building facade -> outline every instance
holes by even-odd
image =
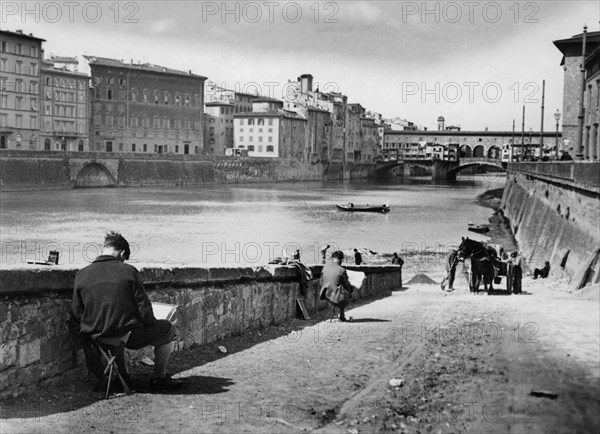
[[[563,92],[563,103],[561,119],[562,123],[563,143],[562,150],[568,151],[573,155],[576,151],[579,123],[579,110],[581,98],[581,87],[582,83],[581,70],[583,43],[583,33],[565,39],[554,41],[554,45],[560,50],[563,55],[561,62],[564,71]],[[600,47],[600,32],[588,32],[586,36],[586,56],[589,57]],[[592,89],[592,93],[595,86],[594,72],[590,68],[589,60],[586,60],[586,90],[585,95],[589,95],[589,85]],[[588,98],[588,104],[584,103],[584,108],[590,108],[589,104],[594,102],[593,99]],[[584,124],[588,121],[584,116]]]
[[[89,116],[89,93],[90,77],[76,71],[78,62],[75,58],[54,58],[43,61],[41,72],[41,106],[40,141],[43,150],[62,151],[90,151],[89,136],[90,127]]]
[[[236,149],[247,150],[250,157],[291,158],[304,162],[307,146],[306,138],[307,120],[295,113],[283,110],[283,101],[271,98],[262,97],[254,100],[252,112],[234,114],[234,145]]]
[[[206,77],[151,64],[125,63],[119,60],[89,56],[84,56],[89,63],[92,82],[91,113],[92,121],[90,137],[91,150],[106,152],[124,152],[154,154],[200,154],[203,148],[204,132],[204,84]]]
[[[539,158],[549,155],[554,146],[546,146],[542,151],[540,132],[529,131],[524,134],[510,131],[457,131],[453,130],[433,131],[398,131],[386,130],[384,140],[383,158],[428,159],[442,152],[440,145],[448,149],[457,148],[459,158],[486,158],[501,159],[505,150],[509,150],[511,159],[528,155]],[[554,143],[557,134],[553,132],[544,132],[544,144]]]
[[[13,32],[0,30],[0,149],[39,150],[40,146],[39,132],[40,126],[40,78],[43,55],[42,54],[42,43],[46,40],[25,34],[21,31]]]
[[[600,120],[600,46],[590,54],[586,60],[586,92],[584,98],[585,113],[584,118],[583,145],[583,155],[585,159],[592,160],[598,160],[600,157],[600,130],[599,126]]]
[[[225,155],[227,149],[233,148],[233,130],[234,126],[233,117],[235,108],[234,105],[227,102],[215,101],[205,103],[204,125],[204,147],[203,152],[207,154],[218,155]]]

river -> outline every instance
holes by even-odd
[[[80,267],[92,261],[99,253],[104,234],[112,229],[121,232],[132,244],[131,263],[138,266],[154,265],[171,266],[218,266],[263,265],[284,251],[291,255],[296,248],[300,249],[303,263],[319,262],[321,248],[326,244],[349,252],[353,248],[381,253],[440,250],[467,235],[479,239],[486,238],[466,230],[468,222],[486,222],[492,211],[476,204],[476,196],[487,190],[502,187],[506,178],[500,175],[458,177],[457,182],[436,182],[426,179],[397,179],[385,181],[357,181],[332,183],[294,183],[238,186],[224,185],[185,187],[157,187],[14,192],[0,193],[0,229],[2,248],[2,268],[29,267],[27,261],[45,261],[50,250],[60,251],[59,265]],[[389,203],[392,211],[386,214],[366,213],[349,213],[337,210],[335,203],[378,204]]]

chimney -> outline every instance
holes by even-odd
[[[307,93],[312,91],[313,80],[313,76],[310,74],[304,74],[300,76],[301,88],[301,92],[303,93]]]
[[[438,131],[443,131],[445,128],[445,119],[443,116],[439,116],[437,120],[438,120]]]

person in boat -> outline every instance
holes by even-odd
[[[354,250],[355,264],[357,265],[361,265],[362,261],[362,256],[360,252],[355,248]]]
[[[455,278],[455,274],[457,265],[459,261],[458,256],[458,252],[456,249],[452,249],[450,253],[448,254],[446,262],[446,269],[447,273],[446,277],[442,280],[441,284],[441,288],[444,292],[446,281],[448,284],[448,292],[452,291],[454,290],[453,285]]]
[[[300,259],[300,250],[298,249],[296,249],[293,255],[293,259],[299,261]]]
[[[537,279],[539,277],[543,278],[547,278],[549,274],[550,269],[550,265],[549,261],[546,261],[544,267],[541,269],[535,268],[534,270],[534,274],[533,279]]]
[[[340,321],[346,321],[344,310],[350,301],[350,296],[354,289],[350,282],[346,271],[341,265],[344,258],[343,252],[339,251],[334,251],[331,256],[331,261],[323,267],[322,274],[322,280],[320,294],[320,299],[327,300],[334,312],[337,306],[340,312],[339,317]]]

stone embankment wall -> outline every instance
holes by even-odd
[[[512,228],[525,260],[531,270],[543,267],[545,261],[549,261],[551,266],[551,276],[568,279],[575,290],[588,283],[597,283],[600,277],[599,253],[600,243],[600,164],[584,162],[560,162],[556,163],[511,163],[508,167],[509,172],[503,196],[502,204],[505,214],[510,220]]]
[[[314,181],[364,178],[373,174],[375,163],[351,163],[344,165],[340,163],[302,163],[296,160],[276,158],[251,158],[199,155],[160,155],[70,152],[62,152],[16,151],[0,151],[0,191],[20,190],[61,189],[78,187],[141,186],[164,185],[198,185],[214,183],[262,183],[296,181]]]
[[[180,305],[177,322],[180,333],[178,350],[194,344],[207,344],[226,337],[271,324],[277,324],[298,316],[297,298],[303,297],[309,312],[325,308],[326,303],[318,299],[319,281],[322,266],[311,266],[314,278],[302,287],[296,268],[289,266],[271,266],[252,268],[184,268],[178,269],[144,268],[141,273],[151,300]],[[73,376],[84,376],[86,371],[83,354],[70,332],[67,323],[70,316],[72,291],[76,269],[63,269],[59,267],[52,269],[0,270],[0,330],[2,337],[0,348],[0,397],[14,396],[41,382]],[[352,296],[356,299],[386,296],[400,287],[400,268],[395,266],[365,266],[348,268],[365,272],[367,276],[361,288]]]

